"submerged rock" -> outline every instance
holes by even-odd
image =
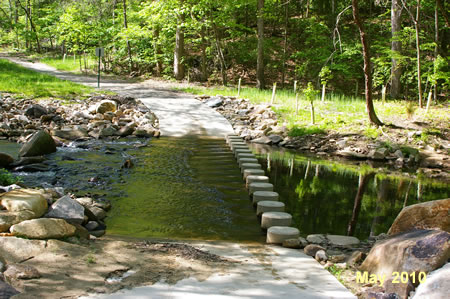
[[[11,165],[14,162],[14,158],[8,154],[0,152],[0,168],[6,168]]]

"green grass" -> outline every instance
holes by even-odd
[[[62,57],[45,57],[40,59],[40,62],[50,65],[58,70],[67,71],[80,74],[85,72],[84,67],[85,67],[83,58],[81,56],[82,70],[81,72],[80,67],[80,56],[77,56],[74,61],[73,56],[67,56],[65,60],[62,59]],[[87,65],[88,71],[90,71],[97,68],[97,61],[91,57],[87,56]]]
[[[92,88],[68,81],[59,79],[55,77],[30,70],[0,58],[0,92],[14,93],[35,98],[46,98],[50,97],[67,98],[71,98],[75,96],[86,96],[95,90]]]
[[[296,112],[296,100],[293,90],[278,89],[272,108],[276,113],[281,123],[285,123],[291,131],[290,136],[298,136],[323,133],[329,131],[344,133],[358,133],[374,139],[378,138],[381,134],[380,130],[370,125],[366,111],[365,101],[363,98],[328,93],[323,103],[318,95],[314,101],[315,117],[315,125],[311,125],[310,104],[300,93],[298,99],[298,112]],[[402,122],[411,118],[411,111],[414,103],[408,105],[405,101],[388,101],[384,103],[380,100],[374,100],[375,109],[378,116],[385,124]],[[428,122],[434,126],[441,126],[450,121],[448,102],[434,107],[426,114],[424,109],[416,109],[413,118],[420,121]],[[262,90],[250,87],[241,88],[240,97],[249,99],[254,104],[270,103],[272,95],[272,89]],[[200,95],[204,94],[214,96],[219,94],[226,96],[237,96],[237,88],[215,87],[211,88],[191,86],[186,88],[178,89],[186,92]]]

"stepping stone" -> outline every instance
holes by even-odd
[[[267,229],[273,226],[290,226],[292,222],[292,217],[289,213],[281,212],[265,212],[262,214],[261,225],[262,229]]]
[[[284,240],[290,239],[294,239],[299,238],[299,231],[297,228],[281,226],[272,226],[267,230],[267,234],[266,243],[273,244],[282,244]]]
[[[254,182],[248,185],[249,195],[251,195],[256,191],[273,191],[273,185],[269,183],[264,183]]]
[[[255,206],[258,202],[265,201],[278,201],[279,199],[279,195],[277,192],[269,191],[257,191],[253,193],[253,204],[255,204]]]
[[[248,148],[248,145],[244,142],[233,142],[229,144],[229,147],[232,149],[236,147],[239,147]]]
[[[269,182],[269,178],[267,176],[255,175],[250,175],[246,177],[246,188],[248,188],[250,183],[256,182],[263,183],[267,183]],[[261,191],[259,192],[263,192],[265,191]]]
[[[244,181],[245,179],[246,181],[246,177],[250,175],[263,175],[265,174],[264,170],[260,169],[245,169],[243,172]]]
[[[237,157],[238,154],[246,153],[247,154],[252,154],[252,151],[249,149],[237,149],[233,151],[234,156]]]
[[[266,212],[284,212],[285,206],[286,205],[282,202],[276,201],[259,201],[257,204],[257,216],[259,216]]]
[[[242,167],[240,166],[244,163],[258,163],[258,160],[254,158],[240,158],[242,159],[238,159],[239,168],[240,167]]]
[[[243,163],[241,166],[241,173],[244,173],[245,170],[250,169],[260,169],[262,168],[260,164],[256,163]]]
[[[256,156],[252,154],[242,153],[238,153],[236,157],[238,161],[241,158],[251,158],[256,159]]]
[[[249,150],[249,147],[246,145],[231,145],[230,147],[231,149],[234,153],[239,149]]]

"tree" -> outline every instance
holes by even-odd
[[[320,80],[321,78],[322,90],[322,94],[321,101],[323,102],[325,99],[325,95],[327,82],[333,78],[333,76],[329,67],[328,66],[324,66],[321,70],[319,74]]]
[[[126,41],[127,49],[129,60],[129,71],[131,72],[133,69],[133,64],[131,48],[130,42],[127,36]],[[126,0],[123,0],[123,13],[124,29],[126,30],[128,29],[127,14],[127,7]],[[128,36],[128,33],[127,34]]]
[[[265,87],[264,64],[264,4],[265,0],[257,0],[257,33],[258,37],[257,48],[257,88],[262,89],[266,88]]]
[[[365,89],[366,109],[371,123],[377,126],[383,125],[383,123],[379,120],[377,116],[373,105],[372,94],[372,78],[370,56],[369,47],[369,43],[365,32],[359,15],[358,0],[352,0],[353,19],[359,30],[362,47],[362,51],[364,60],[364,69],[365,85]]]
[[[182,80],[185,76],[184,58],[185,46],[185,42],[184,27],[183,29],[185,18],[183,8],[182,6],[185,0],[180,0],[180,8],[177,14],[176,37],[174,55],[174,77],[178,80]]]
[[[392,0],[391,9],[391,31],[392,37],[391,46],[392,56],[391,79],[391,85],[390,94],[392,98],[398,98],[400,94],[401,84],[400,79],[402,72],[401,66],[398,60],[401,50],[401,42],[399,39],[399,33],[401,30],[401,23],[402,7],[399,3],[399,0]]]

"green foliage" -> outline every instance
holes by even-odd
[[[21,180],[19,177],[15,176],[9,172],[5,169],[4,168],[0,168],[0,186],[6,186],[19,183]]]
[[[308,82],[307,88],[303,89],[303,93],[306,98],[306,100],[312,103],[314,100],[314,99],[319,92],[319,91],[316,90],[311,82]]]
[[[328,81],[332,79],[333,77],[332,73],[329,67],[328,66],[324,66],[321,70],[319,74],[319,76],[321,79],[321,83],[322,85],[326,85]]]
[[[316,126],[308,127],[299,127],[298,125],[294,125],[289,131],[288,135],[291,137],[295,137],[308,135],[317,134],[325,134],[326,132],[324,129]]]

